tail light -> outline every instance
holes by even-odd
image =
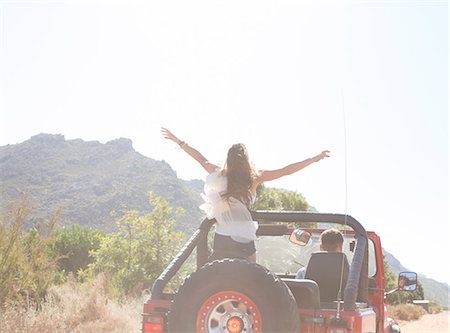
[[[144,317],[143,328],[143,333],[162,333],[164,330],[164,320],[162,316],[157,314],[152,314]]]

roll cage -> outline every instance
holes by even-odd
[[[367,302],[368,294],[368,253],[367,248],[368,240],[367,233],[363,226],[355,219],[351,215],[337,214],[330,214],[306,212],[266,211],[254,211],[252,214],[253,219],[259,223],[258,236],[270,236],[285,235],[289,233],[289,226],[295,225],[300,228],[304,227],[306,223],[331,223],[349,226],[354,231],[356,244],[344,292],[344,309],[349,310],[353,310],[357,307],[356,302]],[[153,285],[150,299],[154,300],[167,298],[163,291],[167,284],[175,275],[196,248],[197,255],[196,262],[198,269],[208,262],[210,251],[208,245],[208,235],[215,222],[214,219],[205,219],[166,268],[156,280]]]

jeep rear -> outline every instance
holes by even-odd
[[[254,220],[259,222],[257,247],[258,253],[258,265],[234,258],[217,260],[208,263],[210,252],[208,245],[208,237],[215,220],[204,220],[177,255],[154,283],[150,299],[144,305],[142,331],[146,333],[167,332],[273,332],[332,333],[395,332],[398,328],[386,317],[384,267],[380,238],[373,232],[366,232],[360,223],[348,215],[301,212],[286,212],[258,211],[253,213]],[[307,265],[312,254],[318,250],[320,234],[324,229],[339,224],[344,236],[344,252],[350,264],[346,283],[329,299],[324,299],[328,287],[311,279],[295,279],[298,268]],[[176,293],[164,292],[164,288],[190,256],[196,249],[197,270],[190,275]],[[302,249],[289,240],[295,231],[310,233],[311,237]],[[339,271],[335,278],[342,283],[344,275]],[[319,228],[310,228],[312,223]],[[332,274],[325,271],[322,276]]]

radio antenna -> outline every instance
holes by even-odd
[[[343,118],[344,140],[344,183],[345,181],[344,190],[344,199],[345,203],[344,208],[344,226],[347,226],[348,208],[348,190],[347,183],[348,185],[347,170],[347,162],[348,158],[347,145],[347,136],[346,119],[344,97],[344,92],[342,87],[341,89],[342,111]],[[341,264],[340,278],[339,285],[339,289],[337,297],[337,306],[336,319],[339,320],[340,316],[342,297],[342,287],[344,271],[344,257]]]

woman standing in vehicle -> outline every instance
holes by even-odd
[[[256,263],[256,249],[254,241],[258,224],[252,220],[250,210],[256,199],[256,190],[259,184],[292,174],[304,168],[329,156],[329,151],[325,150],[313,157],[275,170],[255,170],[249,160],[247,149],[243,143],[234,144],[228,151],[226,162],[223,168],[211,163],[197,150],[178,138],[166,128],[161,128],[162,133],[165,138],[178,144],[185,152],[199,163],[208,173],[205,185],[205,192],[202,196],[205,202],[200,208],[206,213],[208,218],[217,220],[214,242],[214,257],[240,257]]]

